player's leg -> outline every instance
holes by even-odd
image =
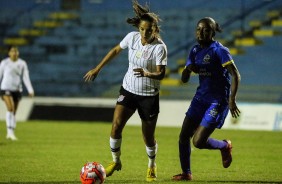
[[[18,109],[19,104],[21,99],[22,98],[21,93],[17,92],[11,97],[13,97],[14,107],[14,112],[15,116]]]
[[[181,174],[175,175],[172,179],[177,181],[182,180],[192,180],[191,161],[190,159],[191,155],[191,139],[193,136],[200,123],[203,116],[206,110],[205,104],[204,104],[196,98],[194,98],[191,102],[190,106],[187,112],[183,122],[179,138],[179,143],[178,141],[179,147],[179,156],[182,172]]]
[[[201,126],[200,126],[196,132],[193,138],[193,142],[194,146],[200,149],[216,149],[221,151],[222,159],[222,163],[224,168],[228,168],[230,165],[232,161],[232,154],[231,156],[232,145],[230,140],[219,140],[212,138],[209,137],[212,133],[214,130],[214,128],[208,128]]]
[[[159,95],[155,95],[157,96],[143,97],[137,97],[138,105],[138,112],[140,117],[142,121],[142,132],[144,143],[145,143],[146,151],[148,158],[148,167],[147,172],[146,179],[148,182],[155,181],[157,177],[157,171],[156,158],[158,147],[157,142],[155,139],[155,130],[157,122],[159,110]]]
[[[16,126],[16,114],[20,100],[21,100],[21,96],[22,97],[20,92],[12,92],[12,96],[14,105],[14,116],[12,124],[13,129],[15,132]]]
[[[179,143],[178,141],[179,149],[179,156],[182,172],[183,173],[173,176],[173,178],[172,179],[177,181],[180,180],[192,180],[191,164],[190,160],[191,154],[191,138],[193,135],[198,126],[192,119],[187,116],[185,116],[182,126],[181,131],[179,137]]]
[[[113,119],[112,127],[111,132],[111,137],[114,139],[121,139],[122,137],[122,131],[127,122],[130,117],[134,114],[135,110],[128,108],[122,105],[117,104],[115,108]]]
[[[220,149],[219,147],[225,146],[220,144],[222,143],[216,140],[208,137],[214,132],[215,128],[207,128],[203,126],[200,125],[196,132],[195,133],[193,139],[193,143],[196,148],[203,149]]]
[[[107,177],[112,175],[115,170],[121,170],[122,166],[120,158],[121,153],[122,135],[122,131],[128,120],[134,113],[136,109],[135,96],[135,95],[127,91],[122,87],[121,86],[120,93],[120,94],[117,100],[117,102],[114,113],[112,125],[110,140],[110,146],[113,159],[113,161],[106,169],[105,168]]]
[[[15,117],[14,110],[15,112],[15,107],[13,99],[11,95],[3,95],[2,98],[5,104],[7,109],[6,114],[6,119],[7,135],[7,139],[16,140],[18,140],[17,139],[14,134],[14,127]]]
[[[157,121],[157,117],[156,115],[155,119],[146,121],[142,120],[142,128],[143,138],[145,143],[146,151],[148,158],[148,166],[146,180],[149,182],[156,180],[157,176],[156,156],[157,155],[158,145],[155,139],[155,130]]]
[[[155,130],[157,121],[157,117],[159,116],[156,116],[153,120],[149,120],[145,121],[146,120],[142,120],[142,131],[143,139],[147,147],[152,147],[156,145],[155,134]]]
[[[122,131],[128,120],[133,114],[135,111],[122,105],[117,104],[115,108],[112,126],[110,140],[110,145],[113,161],[113,162],[109,164],[109,165],[106,169],[105,168],[107,177],[112,175],[115,170],[121,170],[122,166],[120,158],[121,154],[122,133]]]
[[[214,132],[215,128],[221,128],[223,124],[228,112],[228,108],[227,105],[217,104],[211,104],[210,108],[207,110],[199,128],[197,130],[193,138],[193,142],[194,146],[200,149],[216,149],[221,151],[222,157],[223,165],[225,168],[229,167],[232,161],[231,151],[232,147],[231,142],[230,140],[219,140],[212,138],[210,138],[210,135]]]

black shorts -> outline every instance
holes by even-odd
[[[21,100],[22,96],[21,92],[17,91],[4,90],[0,90],[0,95],[3,96],[12,96],[14,102],[17,102]]]
[[[157,118],[159,111],[159,94],[158,94],[154,96],[142,96],[134,94],[126,90],[122,87],[121,86],[119,98],[117,100],[117,104],[122,105],[135,111],[137,108],[138,112],[138,113],[141,119],[145,121],[149,121],[154,119]]]

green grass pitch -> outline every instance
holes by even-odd
[[[57,183],[79,184],[79,172],[84,163],[88,161],[97,161],[106,166],[112,160],[109,145],[109,136],[112,123],[92,122],[35,121],[30,121],[23,123],[18,123],[16,133],[19,141],[10,141],[5,139],[6,131],[5,124],[2,120],[0,123],[0,183],[46,184]],[[228,130],[224,129],[215,131],[212,137],[219,139],[231,138],[233,145],[233,164],[227,169],[222,168],[220,152],[213,150],[201,150],[193,148],[191,160],[192,160],[192,170],[194,179],[191,183],[207,183],[211,184],[218,183],[282,183],[282,132],[251,131]],[[126,184],[135,183],[146,183],[145,179],[147,166],[148,161],[141,133],[141,128],[138,126],[126,126],[123,133],[122,154],[122,160],[123,166],[122,170],[114,173],[111,177],[107,178],[105,184],[122,183]],[[158,176],[158,180],[154,183],[178,183],[171,181],[172,175],[180,173],[180,168],[178,156],[178,136],[180,129],[179,127],[157,127],[156,132],[156,136],[159,147],[157,156]]]

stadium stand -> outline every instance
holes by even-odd
[[[81,0],[80,10],[61,10],[60,1],[32,1],[11,0],[7,2],[0,1],[1,8],[0,15],[1,37],[0,51],[1,59],[6,56],[6,46],[13,44],[19,45],[22,58],[28,61],[32,81],[38,96],[86,97],[91,96],[115,97],[122,80],[123,75],[127,68],[127,60],[125,52],[104,69],[93,84],[87,84],[83,82],[83,75],[91,68],[95,66],[111,47],[119,43],[126,33],[134,29],[125,22],[126,18],[133,15],[130,3],[123,3],[107,0],[95,1]],[[223,3],[219,0],[209,1],[201,0],[193,2],[177,0],[173,1],[165,0],[160,3],[156,1],[149,1],[151,8],[158,11],[162,20],[161,35],[168,47],[169,53],[169,60],[167,76],[162,82],[161,98],[174,99],[192,98],[197,84],[197,79],[192,77],[189,86],[183,84],[179,81],[181,70],[185,62],[188,50],[195,42],[193,38],[195,26],[198,20],[206,15],[215,18],[222,26],[225,32],[217,37],[224,45],[228,46],[241,73],[242,80],[238,98],[243,101],[252,101],[282,103],[282,97],[282,73],[281,60],[279,55],[282,48],[282,38],[281,34],[282,28],[282,1],[276,0],[268,1],[258,0],[242,1],[227,1]],[[9,13],[13,7],[13,16]]]

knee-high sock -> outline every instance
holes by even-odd
[[[190,173],[191,173],[190,163],[191,149],[191,144],[189,140],[187,143],[183,143],[179,142],[179,154],[180,162],[182,170],[182,172],[187,174]]]
[[[157,152],[158,148],[158,144],[156,142],[155,146],[151,147],[147,147],[146,145],[146,150],[148,157],[149,161],[148,163],[148,167],[151,168],[155,166],[156,165],[155,162]]]
[[[208,138],[207,143],[206,142],[207,149],[221,149],[226,147],[227,145],[227,143],[225,141],[213,139],[214,138]]]
[[[110,145],[112,156],[114,162],[116,163],[120,162],[120,157],[121,153],[120,146],[121,148],[122,139],[114,139],[110,137]]]
[[[12,126],[15,131],[16,128],[16,117],[14,113],[13,112],[12,121]]]
[[[7,132],[9,135],[14,133],[13,132],[13,131],[15,127],[14,128],[15,120],[14,113],[10,111],[7,111],[6,114],[6,122]]]

